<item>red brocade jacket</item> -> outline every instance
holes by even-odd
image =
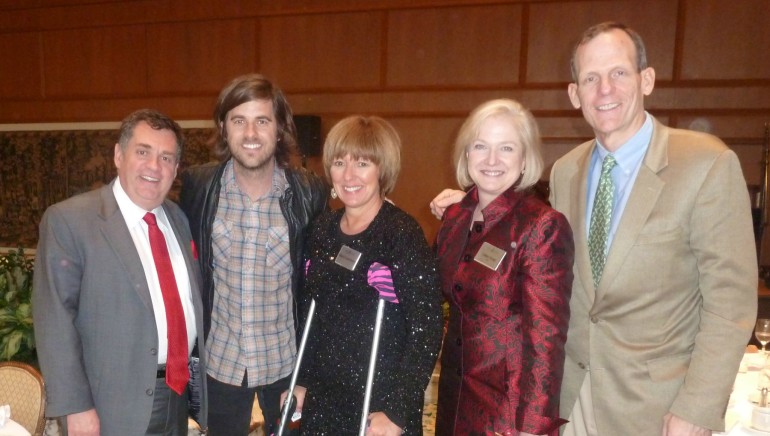
[[[559,418],[559,395],[564,363],[564,348],[568,328],[574,249],[571,229],[565,217],[529,193],[516,192],[513,187],[499,196],[482,211],[484,222],[471,223],[473,213],[478,203],[478,193],[474,186],[463,200],[447,209],[437,239],[443,293],[450,306],[449,326],[443,345],[439,386],[436,435],[517,435],[522,431],[537,434],[558,434],[558,427],[566,421]],[[505,254],[496,271],[474,260],[484,242],[503,250]]]

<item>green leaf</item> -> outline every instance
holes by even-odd
[[[29,331],[24,332],[23,338],[23,342],[27,347],[30,350],[34,350],[36,346],[35,338],[34,333],[32,330],[27,330]]]
[[[11,359],[32,362],[36,357],[31,303],[34,260],[25,256],[22,248],[15,251],[11,250],[4,254],[0,254],[0,360],[9,360]]]
[[[26,303],[21,303],[16,310],[16,316],[19,318],[25,318],[30,317],[32,316],[31,305],[32,304]]]
[[[13,311],[9,308],[2,308],[4,309],[0,309],[0,327],[3,327],[5,324],[10,323],[15,323],[16,321],[16,317]]]
[[[15,331],[9,335],[5,336],[0,343],[0,359],[5,360],[11,360],[15,354],[16,355],[19,350],[22,337],[22,333],[19,331]]]
[[[12,272],[14,281],[18,288],[22,288],[25,286],[28,279],[28,273],[24,270],[22,266],[18,266],[13,268]]]

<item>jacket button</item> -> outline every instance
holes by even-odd
[[[483,226],[480,224],[475,224],[474,227],[474,231],[478,233],[481,233],[483,229]]]
[[[595,324],[599,322],[599,318],[595,316],[592,316],[590,319],[591,322]]]
[[[462,340],[463,339],[459,338],[456,340],[456,344],[459,346],[463,345],[462,344]]]
[[[151,396],[152,396],[154,391],[152,390],[154,389],[147,389],[146,391],[146,395]]]
[[[455,284],[454,287],[455,291],[462,291],[462,285],[458,284]]]
[[[152,347],[150,351],[152,356],[156,356],[157,354],[157,349]]]
[[[578,364],[579,368],[583,369],[584,370],[586,369],[586,365],[584,363],[580,362]]]
[[[464,261],[466,262],[470,262],[471,260],[471,256],[468,254],[466,254],[463,258]]]

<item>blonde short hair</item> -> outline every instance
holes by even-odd
[[[478,137],[481,124],[489,118],[498,115],[508,115],[518,131],[524,156],[524,172],[517,181],[516,190],[520,191],[535,185],[540,179],[544,166],[540,148],[541,141],[538,126],[533,116],[526,108],[516,101],[509,99],[497,99],[483,103],[473,110],[462,126],[455,141],[454,158],[456,169],[456,179],[462,189],[466,189],[474,185],[468,170],[467,149]]]
[[[327,178],[331,183],[330,168],[334,160],[349,155],[355,159],[366,159],[377,165],[379,169],[379,183],[381,197],[389,194],[395,186],[400,169],[400,158],[401,140],[395,128],[385,119],[375,116],[354,115],[345,118],[338,122],[329,132],[324,143],[323,158],[323,166]]]

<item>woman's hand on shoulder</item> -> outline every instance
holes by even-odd
[[[375,412],[370,414],[368,418],[369,422],[366,432],[366,436],[399,436],[404,432],[401,428],[395,424],[382,412]]]

